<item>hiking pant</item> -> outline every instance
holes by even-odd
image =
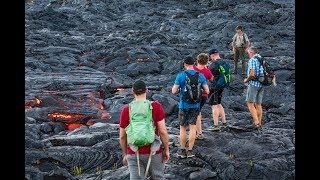
[[[140,170],[140,177],[138,172],[137,155],[135,154],[130,154],[127,159],[128,161],[128,165],[130,173],[130,180],[141,180],[145,179],[145,173],[146,167],[148,162],[149,154],[139,154]],[[165,179],[164,176],[164,163],[162,163],[162,153],[157,154],[153,155],[152,156],[151,161],[149,169],[148,176],[151,176],[151,179],[156,180],[160,180]]]
[[[242,74],[245,74],[247,60],[246,56],[246,52],[244,47],[235,47],[234,62],[234,73],[237,73],[237,71],[239,59],[241,60],[242,68]]]

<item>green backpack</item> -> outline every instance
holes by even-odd
[[[139,101],[133,100],[129,105],[129,124],[126,128],[127,140],[128,144],[133,151],[136,152],[137,156],[138,172],[140,177],[140,174],[139,151],[138,152],[139,147],[151,144],[155,141],[155,129],[152,118],[152,109],[153,109],[150,101],[149,100]],[[151,156],[156,152],[151,152],[153,153],[150,153],[149,157],[145,174],[145,178],[147,175],[151,160]]]
[[[127,128],[126,127],[127,138],[128,144],[135,147],[134,149],[137,149],[142,146],[152,144],[152,143],[155,139],[155,129],[152,118],[152,109],[151,102],[148,100],[143,101],[139,101],[133,100],[129,105],[129,124]]]

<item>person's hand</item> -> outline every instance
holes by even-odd
[[[169,149],[165,150],[163,152],[163,158],[162,162],[165,163],[167,163],[169,161],[170,157]]]
[[[247,78],[245,78],[243,82],[246,83],[247,83]]]
[[[123,161],[122,159],[123,165],[127,166],[128,164],[127,155],[123,155]]]
[[[233,46],[232,50],[234,54],[235,52],[235,48]]]

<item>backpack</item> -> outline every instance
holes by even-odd
[[[139,153],[138,149],[143,146],[148,145],[154,145],[155,147],[151,146],[151,152],[149,156],[148,162],[145,174],[146,177],[150,165],[151,159],[151,157],[156,151],[161,146],[158,144],[153,144],[157,138],[155,134],[155,129],[152,118],[152,109],[153,109],[150,101],[149,100],[141,101],[135,101],[135,100],[130,103],[129,104],[129,124],[125,129],[127,136],[127,142],[130,147],[137,155],[137,160],[139,176],[140,176],[140,172]]]
[[[201,88],[201,84],[199,80],[199,72],[197,72],[193,75],[192,75],[186,71],[185,70],[186,75],[185,84],[185,90],[183,93],[183,99],[185,102],[192,103],[199,103],[201,99],[202,93]]]
[[[216,62],[217,68],[220,74],[213,84],[211,85],[215,86],[212,88],[220,89],[224,88],[228,86],[229,86],[231,79],[231,74],[230,67],[229,63],[228,63],[224,61],[219,61],[221,62]]]
[[[261,74],[257,77],[255,79],[260,82],[263,86],[269,86],[273,84],[274,83],[275,85],[275,73],[274,71],[266,61],[264,58],[257,57],[258,62],[259,60],[260,67],[264,68],[263,69],[263,74]]]

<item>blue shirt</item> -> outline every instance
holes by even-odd
[[[200,103],[197,103],[191,104],[184,101],[183,100],[183,93],[185,90],[185,85],[186,73],[183,71],[177,75],[177,76],[174,83],[175,85],[179,85],[179,109],[185,109],[196,108],[200,108]],[[199,79],[198,79],[202,86],[202,87],[207,84],[207,81],[205,77],[202,73],[199,73]],[[192,75],[193,75],[197,72],[196,71],[192,69],[190,69],[186,71]]]
[[[249,76],[250,72],[250,69],[254,69],[255,75],[257,77],[262,74],[263,74],[263,68],[260,64],[257,58],[257,57],[260,58],[262,57],[258,54],[255,54],[248,62],[247,76]],[[257,87],[262,87],[262,85],[259,81],[255,80],[250,80],[248,83],[249,85]]]

